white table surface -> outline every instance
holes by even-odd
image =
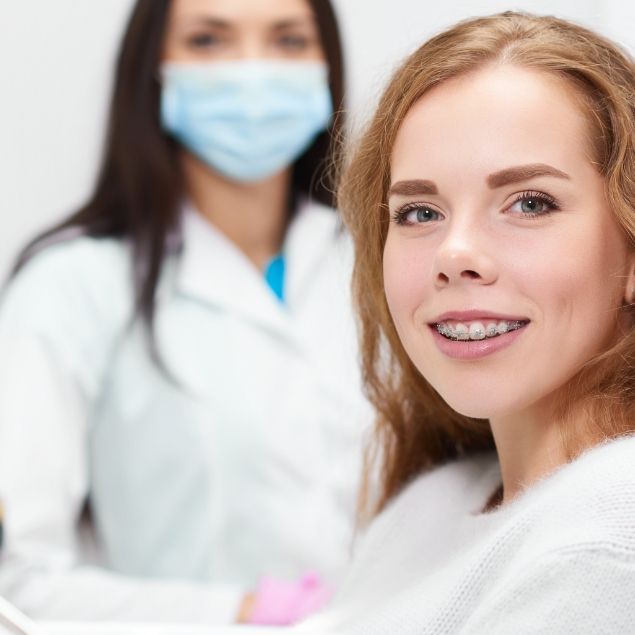
[[[77,623],[50,622],[39,624],[43,635],[254,635],[258,634],[265,635],[273,635],[283,633],[282,628],[270,628],[251,626],[234,625],[228,626],[199,626],[172,624],[146,624],[104,623]]]
[[[182,624],[159,624],[87,622],[35,622],[25,615],[5,599],[0,596],[0,635],[256,635],[281,635],[289,630],[283,627],[267,627],[238,625],[222,626],[197,626]]]

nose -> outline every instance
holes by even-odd
[[[277,47],[268,34],[260,32],[250,32],[243,35],[238,42],[237,51],[237,58],[243,60],[276,60],[280,58],[281,53],[279,47]]]
[[[250,39],[241,43],[238,51],[237,58],[241,60],[258,60],[267,58],[268,54],[266,46],[256,39]]]
[[[490,285],[498,279],[498,271],[494,257],[493,250],[489,249],[476,229],[468,226],[450,228],[442,243],[438,247],[435,257],[434,270],[435,285],[440,288],[458,284],[469,284]]]

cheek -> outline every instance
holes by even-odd
[[[580,320],[591,319],[598,325],[612,320],[623,296],[626,253],[624,241],[608,227],[590,227],[569,238],[565,247],[561,247],[558,253],[558,263],[552,276],[551,293],[562,300],[562,304],[570,307],[576,312],[572,317]]]
[[[394,232],[389,232],[383,254],[383,271],[385,292],[389,309],[398,332],[402,338],[407,335],[407,327],[413,324],[413,318],[416,311],[429,297],[431,292],[430,273],[431,264],[429,255],[416,240],[403,239]]]
[[[528,296],[535,300],[539,311],[542,315],[542,339],[544,346],[535,348],[538,360],[550,359],[549,372],[545,373],[544,379],[551,378],[555,383],[566,381],[582,364],[613,345],[617,332],[617,310],[622,301],[626,258],[625,244],[620,235],[606,225],[596,221],[578,225],[572,229],[555,244],[551,245],[558,259],[545,255],[541,265],[539,259],[533,261],[538,269],[533,279],[525,278],[531,287],[525,289]],[[553,350],[558,350],[558,355],[554,357]],[[544,357],[539,356],[539,351],[543,351]]]

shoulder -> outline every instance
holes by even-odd
[[[635,474],[632,466],[635,453],[635,436],[624,436],[603,443],[591,449],[526,491],[515,510],[512,523],[504,526],[505,536],[496,535],[496,548],[507,569],[496,580],[489,600],[484,601],[471,620],[466,632],[483,633],[536,632],[535,623],[550,625],[541,630],[552,632],[630,632],[635,618],[631,600],[635,591]],[[528,623],[526,630],[518,630],[517,625]],[[507,545],[514,551],[512,556],[505,550]]]
[[[422,474],[412,481],[395,499],[391,504],[394,507],[409,507],[418,501],[439,499],[444,506],[458,507],[462,512],[469,513],[476,510],[471,509],[473,504],[480,505],[500,482],[500,468],[494,452],[483,452],[464,458],[451,461],[436,467]]]
[[[549,551],[564,552],[584,550],[630,553],[635,554],[635,472],[634,468],[635,448],[635,435],[630,435],[611,440],[592,448],[539,484],[526,498],[525,507],[536,511],[535,528],[539,535],[541,544]]]
[[[61,240],[39,249],[26,263],[15,279],[64,275],[70,275],[80,279],[83,271],[89,274],[102,272],[112,272],[113,266],[119,268],[126,266],[129,256],[129,251],[126,244],[123,240],[111,238],[97,238],[86,236],[78,236]]]
[[[477,512],[500,481],[500,469],[494,452],[478,454],[438,466],[418,476],[393,498],[385,508],[373,521],[368,529],[368,535],[375,535],[377,539],[383,541],[387,533],[398,533],[409,527],[427,528],[433,531],[435,527],[452,526],[456,519]]]
[[[584,483],[592,495],[600,494],[604,496],[611,493],[625,495],[632,495],[635,488],[635,472],[633,468],[633,460],[635,456],[635,434],[628,434],[605,441],[589,449],[583,453],[562,470],[560,475],[561,481],[573,481]]]
[[[347,241],[349,236],[339,214],[335,209],[313,201],[303,201],[299,206],[289,228],[289,236],[290,240],[296,239],[305,240],[310,237],[316,241],[327,240],[333,242]]]
[[[80,236],[50,245],[37,252],[7,284],[0,299],[0,315],[3,320],[19,321],[23,325],[44,320],[50,320],[57,315],[69,318],[76,314],[78,318],[87,317],[87,312],[97,318],[122,308],[131,299],[129,250],[124,242],[116,239],[102,239]]]
[[[578,508],[586,513],[590,510],[588,503],[599,504],[603,501],[607,502],[612,501],[616,511],[627,505],[635,505],[635,471],[633,467],[635,456],[635,435],[627,435],[608,440],[586,451],[553,475],[551,488],[554,497],[562,498],[561,503],[573,509]]]
[[[350,280],[353,264],[353,248],[352,243],[336,211],[325,206],[311,202],[303,202],[297,211],[288,229],[283,247],[287,266],[287,283],[288,297],[293,304],[293,298],[301,297],[307,298],[307,288],[311,288],[309,294],[317,303],[322,303],[325,297],[330,297],[333,302],[339,303],[346,315],[350,312]],[[317,308],[312,304],[312,310]]]

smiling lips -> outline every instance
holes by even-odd
[[[440,352],[451,358],[468,361],[481,359],[508,347],[523,333],[530,320],[524,317],[498,315],[481,311],[460,312],[446,313],[437,317],[429,326],[432,332],[434,341]]]
[[[476,310],[458,312],[447,312],[437,317],[430,325],[441,336],[451,341],[461,342],[476,341],[495,338],[520,329],[528,324],[529,320],[525,317],[502,315]]]
[[[497,321],[489,320],[488,321],[452,322],[447,321],[433,324],[439,334],[451,340],[457,341],[480,340],[496,337],[503,335],[511,331],[517,330],[528,324],[528,320],[512,320],[514,321],[500,320]]]

